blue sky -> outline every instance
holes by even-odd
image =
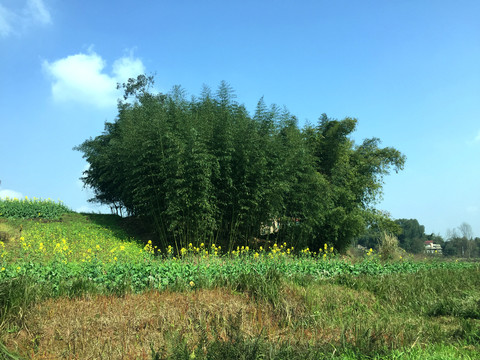
[[[224,79],[235,89],[239,101],[252,111],[261,96],[269,103],[285,106],[304,123],[315,123],[322,112],[333,118],[355,117],[359,121],[354,137],[357,142],[370,137],[380,137],[383,146],[394,146],[407,156],[405,171],[385,177],[384,198],[376,207],[389,212],[395,218],[416,218],[428,232],[442,235],[464,222],[472,225],[474,236],[480,236],[480,38],[480,1],[403,0],[259,1],[182,1],[0,0],[0,187],[0,196],[23,196],[59,199],[75,210],[102,210],[86,201],[91,195],[78,180],[87,164],[73,147],[101,133],[105,121],[112,121],[116,115],[116,84],[140,73],[156,73],[156,88],[164,93],[179,83],[192,95],[199,94],[204,83],[214,89]]]

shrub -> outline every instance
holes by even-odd
[[[399,244],[397,237],[388,233],[384,232],[380,239],[379,249],[379,253],[382,259],[387,260],[391,260],[400,257],[400,253]]]

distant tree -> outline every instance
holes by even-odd
[[[414,219],[398,219],[394,221],[401,227],[402,231],[398,236],[399,244],[405,251],[413,253],[420,253],[424,252],[425,248],[425,240],[427,240],[425,233],[425,227],[419,224],[418,220]]]
[[[473,231],[471,227],[468,223],[464,222],[458,227],[458,229],[463,239],[467,239],[465,248],[464,255],[469,258],[471,257],[475,257],[477,253],[477,247],[475,242],[473,239]]]
[[[387,212],[373,209],[367,219],[367,224],[368,222],[367,230],[364,234],[357,238],[357,244],[369,248],[378,249],[380,241],[385,234],[389,234],[397,236],[401,233],[402,229],[393,219],[392,221],[390,214]]]
[[[462,237],[466,238],[467,240],[471,240],[473,236],[473,232],[471,227],[468,223],[464,222],[458,227],[458,229]]]
[[[455,238],[451,238],[447,241],[446,241],[443,253],[447,256],[453,256],[464,257],[466,256],[468,241],[466,238],[458,237],[453,237]]]
[[[448,256],[468,257],[468,258],[480,256],[480,248],[478,247],[478,243],[476,239],[473,239],[473,232],[471,226],[467,223],[463,222],[459,227],[452,229],[447,229],[447,240],[445,243],[444,254]]]
[[[480,257],[480,238],[478,237],[476,237],[473,241],[475,245],[474,250],[475,248],[474,252],[474,256],[476,257]]]

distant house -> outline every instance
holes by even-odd
[[[436,244],[432,242],[434,241],[428,240],[430,241],[425,241],[425,253],[428,254],[433,254],[437,253],[440,254],[442,253],[442,249],[440,244]]]

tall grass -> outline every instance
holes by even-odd
[[[386,232],[384,232],[380,238],[379,249],[379,255],[385,260],[391,260],[401,258],[401,251],[397,237]]]

